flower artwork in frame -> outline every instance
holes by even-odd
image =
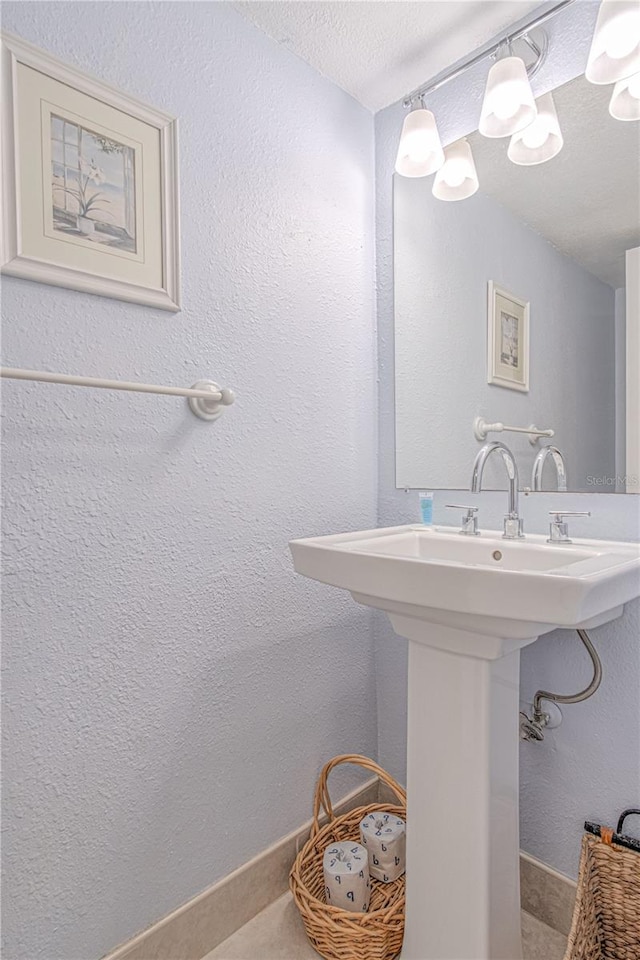
[[[1,35],[4,78],[2,182],[5,216],[1,270],[10,275],[175,311],[180,309],[176,119],[63,63],[17,37]]]
[[[53,229],[69,239],[74,238],[83,243],[98,243],[112,249],[133,252],[137,251],[135,196],[135,152],[132,147],[109,138],[52,113],[50,117],[52,193],[52,217]]]
[[[523,392],[529,392],[529,302],[515,296],[490,281],[488,287],[488,330],[487,383]]]

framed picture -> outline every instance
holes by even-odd
[[[523,392],[529,391],[529,303],[513,295],[490,281],[488,285],[488,350],[487,373],[488,383]]]
[[[3,107],[2,185],[4,216],[2,235],[2,272],[18,277],[175,311],[180,310],[180,280],[177,146],[177,120],[64,63],[19,38],[2,33]]]

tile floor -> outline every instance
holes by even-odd
[[[206,956],[203,960],[318,960],[318,955],[307,940],[303,925],[291,896],[288,892],[272,904]],[[566,938],[527,913],[522,912],[522,923],[525,960],[562,960],[566,947]]]

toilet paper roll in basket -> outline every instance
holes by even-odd
[[[367,912],[369,908],[371,892],[367,850],[355,841],[344,841],[331,844],[325,851],[323,858],[323,865],[326,901],[328,905],[354,912]]]
[[[370,814],[361,821],[360,826],[361,843],[367,848],[370,875],[381,882],[392,882],[402,875],[406,868],[406,822],[392,813],[382,811]]]

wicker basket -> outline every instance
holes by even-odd
[[[342,755],[330,760],[322,770],[316,789],[310,838],[299,853],[290,872],[290,888],[303,920],[310,941],[319,954],[327,960],[393,960],[401,951],[404,929],[405,882],[404,875],[391,883],[383,883],[371,878],[372,891],[370,909],[367,913],[349,912],[326,904],[324,897],[323,856],[326,847],[334,842],[359,839],[359,823],[370,812],[386,810],[406,819],[406,794],[402,787],[374,762],[360,755]],[[397,795],[399,805],[377,803],[358,807],[339,817],[334,815],[327,787],[328,774],[337,766],[344,763],[355,764],[374,773]],[[321,806],[325,811],[330,821],[321,829],[319,822]]]
[[[624,816],[638,811],[628,811],[620,817],[617,832],[590,824],[584,826],[600,836],[587,835],[583,836],[577,896],[565,960],[640,960],[640,851],[632,848],[638,843],[621,835]]]

